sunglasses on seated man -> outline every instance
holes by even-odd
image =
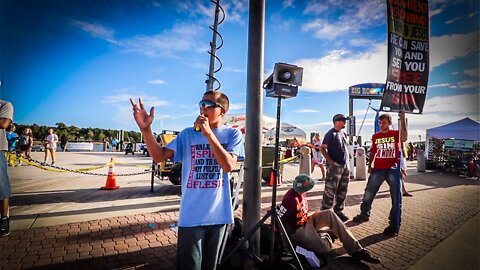
[[[223,109],[225,108],[220,104],[209,100],[201,100],[199,103],[199,107],[211,108],[215,108],[219,107]]]

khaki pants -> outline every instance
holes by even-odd
[[[328,209],[329,210],[323,210],[316,212],[308,218],[307,224],[297,229],[291,238],[294,243],[313,251],[318,254],[322,254],[329,253],[332,249],[332,245],[328,238],[322,237],[318,234],[319,230],[325,227],[330,228],[343,244],[343,247],[351,254],[361,250],[363,248],[344,224],[332,210]]]

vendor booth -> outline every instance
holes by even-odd
[[[427,167],[431,168],[440,166],[445,167],[452,160],[460,160],[463,158],[474,158],[477,154],[478,142],[480,142],[480,123],[477,122],[467,117],[463,119],[441,126],[429,129],[426,132],[426,145],[425,154],[427,161]]]

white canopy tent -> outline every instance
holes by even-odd
[[[230,127],[236,128],[241,130],[243,134],[245,134],[246,118],[247,117],[243,114],[239,115],[227,115],[224,119],[224,124]],[[262,133],[266,132],[270,129],[275,126],[275,119],[270,117],[264,116],[262,118]]]
[[[291,140],[291,139],[295,139],[300,142],[306,142],[306,133],[301,129],[297,127],[287,123],[281,123],[280,128],[280,132],[279,137],[280,141],[284,141],[288,139]],[[274,127],[266,132],[265,135],[266,139],[275,138],[276,132],[276,128]]]

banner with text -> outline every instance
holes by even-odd
[[[383,111],[397,112],[402,111],[409,113],[421,114],[424,106],[427,90],[429,71],[429,25],[428,4],[428,0],[387,0],[388,20],[388,67],[386,84],[380,108]]]

